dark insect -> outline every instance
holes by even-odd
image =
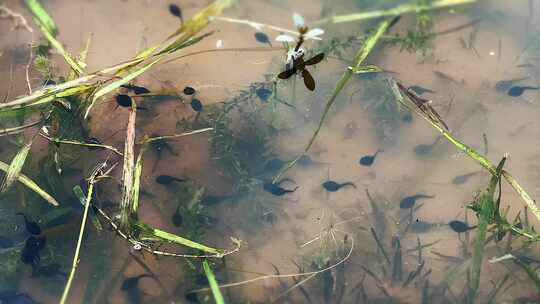
[[[270,40],[267,34],[266,34],[262,32],[256,32],[254,35],[255,38],[258,42],[268,44],[272,47],[271,41]]]
[[[450,222],[448,224],[452,230],[458,233],[466,232],[467,231],[476,228],[476,226],[469,226],[465,223],[461,221],[454,220]]]
[[[187,86],[183,89],[183,93],[186,95],[193,95],[197,92],[196,91],[193,87],[189,86]]]
[[[437,92],[430,89],[425,88],[420,86],[414,85],[415,86],[410,86],[409,89],[416,93],[416,94],[421,95],[427,92],[433,94]]]
[[[46,239],[43,235],[39,237],[31,236],[25,241],[25,244],[21,252],[21,262],[25,264],[31,265],[35,269],[39,265],[40,259],[40,251],[45,247]]]
[[[524,86],[514,86],[509,89],[507,93],[510,96],[514,97],[518,97],[522,95],[526,90],[536,90],[540,89],[540,87]]]
[[[480,172],[474,172],[466,174],[457,176],[452,180],[452,184],[456,185],[460,185],[465,183],[469,178],[479,173]]]
[[[194,98],[190,103],[191,106],[193,110],[197,112],[201,112],[203,110],[203,106],[200,100]]]
[[[141,86],[131,85],[127,84],[129,85],[122,85],[121,87],[125,88],[131,91],[137,95],[143,94],[147,94],[151,92],[146,88]]]
[[[272,91],[266,88],[262,87],[261,88],[257,88],[255,91],[256,95],[264,102],[267,102],[272,95]]]
[[[330,192],[335,192],[346,186],[350,186],[356,189],[356,185],[354,183],[350,182],[338,183],[334,181],[327,181],[322,184],[323,188]]]
[[[288,193],[292,193],[296,191],[299,187],[298,186],[291,190],[285,189],[280,186],[285,180],[283,180],[276,183],[269,182],[265,182],[263,185],[263,189],[273,195],[278,196],[282,196]]]
[[[376,157],[379,152],[383,152],[383,151],[379,149],[372,155],[368,155],[364,156],[359,159],[359,164],[363,166],[371,166],[374,162]]]
[[[415,204],[417,199],[428,198],[434,198],[435,196],[426,195],[422,194],[416,194],[418,195],[414,195],[403,198],[400,202],[400,208],[403,209],[408,209],[412,208]]]
[[[169,11],[173,16],[178,17],[181,21],[181,25],[183,25],[183,16],[181,8],[178,5],[174,4],[170,4],[169,7]]]
[[[304,54],[302,54],[295,59],[293,59],[293,67],[278,74],[278,78],[283,79],[287,79],[299,72],[303,78],[305,86],[312,92],[315,88],[315,81],[310,73],[305,66],[314,65],[320,62],[324,59],[324,53],[320,53],[305,61],[304,60]]]
[[[167,175],[159,175],[155,180],[158,184],[167,185],[168,185],[174,182],[184,182],[188,180],[184,179],[183,179]]]
[[[27,216],[25,214],[21,213],[16,213],[16,215],[18,215],[23,216],[25,223],[25,225],[27,232],[33,235],[39,235],[43,232],[42,231],[40,227],[36,222],[28,220]]]
[[[10,239],[6,237],[2,236],[0,236],[0,249],[10,248],[14,246],[14,242]]]
[[[521,78],[516,78],[507,80],[503,80],[499,81],[495,84],[495,88],[497,92],[506,93],[515,83],[529,79],[531,77],[523,77]]]

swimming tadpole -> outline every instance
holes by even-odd
[[[40,227],[37,223],[37,222],[29,220],[27,216],[23,213],[19,213],[21,212],[15,214],[18,215],[23,216],[25,224],[25,227],[28,233],[29,233],[32,235],[39,235],[43,232],[42,231]]]
[[[409,209],[413,207],[416,203],[417,199],[429,198],[433,198],[436,196],[421,194],[415,194],[417,195],[408,196],[404,198],[400,201],[400,208],[403,209]]]
[[[371,166],[374,162],[379,152],[383,152],[384,151],[379,149],[373,154],[364,156],[359,159],[359,164],[363,166]]]
[[[330,192],[336,192],[342,188],[346,186],[350,186],[356,189],[357,188],[355,184],[352,182],[346,182],[340,183],[333,181],[330,180],[325,182],[322,185],[324,189]]]
[[[458,233],[462,233],[476,228],[476,226],[469,226],[464,222],[456,220],[452,220],[454,221],[450,221],[448,225],[454,231]]]

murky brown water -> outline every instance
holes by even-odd
[[[490,176],[485,170],[458,186],[451,183],[455,176],[482,170],[477,164],[442,138],[427,156],[414,155],[415,145],[433,143],[439,134],[416,115],[410,124],[399,121],[392,126],[373,110],[383,97],[362,94],[391,76],[409,85],[419,85],[436,91],[428,96],[460,140],[483,152],[483,133],[488,139],[488,158],[495,163],[507,152],[511,155],[505,169],[513,174],[534,199],[540,196],[537,120],[540,91],[531,90],[516,98],[494,90],[496,81],[529,76],[523,85],[537,86],[539,81],[538,54],[523,51],[540,24],[540,4],[529,14],[527,0],[505,1],[499,0],[433,13],[435,33],[481,18],[480,24],[436,37],[426,55],[401,51],[397,46],[379,46],[368,61],[391,71],[372,80],[353,78],[341,95],[309,154],[316,163],[307,167],[297,166],[285,174],[301,187],[294,193],[276,198],[258,188],[252,193],[207,208],[207,213],[219,221],[205,227],[204,239],[197,241],[221,248],[229,248],[231,235],[246,242],[239,252],[216,264],[218,280],[223,284],[250,279],[263,274],[288,274],[300,272],[295,263],[304,267],[304,272],[325,268],[347,257],[343,263],[324,273],[320,273],[293,290],[288,289],[305,277],[263,280],[222,290],[229,303],[308,303],[306,292],[313,303],[364,303],[359,288],[362,282],[370,303],[420,303],[425,280],[436,287],[458,263],[442,259],[436,253],[463,258],[463,243],[469,238],[467,257],[471,254],[475,232],[459,235],[444,225],[454,219],[464,220],[465,208],[476,192],[485,188]],[[170,1],[142,0],[54,1],[42,1],[60,29],[59,39],[75,54],[92,34],[87,71],[93,71],[131,58],[136,52],[165,39],[179,24],[166,8]],[[126,241],[105,230],[99,236],[92,230],[83,251],[69,303],[129,303],[126,292],[119,287],[124,279],[152,271],[157,277],[140,279],[141,303],[186,303],[186,291],[206,286],[191,274],[200,261],[132,254]],[[188,84],[198,89],[198,97],[206,107],[230,100],[253,82],[265,82],[265,75],[275,75],[282,70],[280,51],[258,52],[205,53],[155,67],[136,81],[152,90],[180,90]],[[215,166],[207,134],[169,142],[178,156],[165,153],[157,163],[156,153],[147,152],[141,188],[154,196],[143,196],[139,212],[141,222],[182,235],[186,228],[173,226],[170,219],[176,209],[178,192],[153,182],[158,174],[187,177],[215,196],[230,193],[235,180]],[[333,57],[311,69],[318,85],[314,93],[307,91],[298,77],[296,86],[296,110],[278,104],[279,132],[266,143],[266,153],[289,161],[303,150],[318,122],[324,103],[347,64]],[[309,21],[320,19],[323,6],[330,7],[331,14],[341,14],[362,9],[350,2],[281,1],[239,1],[223,15],[292,29],[291,14],[298,11]],[[540,303],[534,285],[516,264],[488,263],[490,258],[507,254],[506,241],[486,245],[478,304],[485,302],[494,285],[510,272],[510,278],[496,298],[495,303],[518,303],[519,298],[531,297],[530,303]],[[0,97],[9,94],[8,100],[27,93],[25,73],[30,35],[22,30],[12,30],[9,21],[0,20]],[[184,131],[178,121],[195,119],[191,108],[172,99],[152,103],[150,112],[141,112],[137,122],[137,134],[171,134]],[[123,147],[128,110],[116,109],[112,95],[93,112],[89,133],[116,147]],[[216,40],[222,40],[225,48],[261,47],[253,38],[254,28],[215,20],[207,29],[218,31],[182,53],[215,48]],[[33,278],[31,268],[21,264],[17,291],[28,294],[39,303],[57,303],[65,282],[65,277]],[[378,251],[369,228],[373,226],[390,253],[393,236],[400,236],[403,253],[403,281],[392,281],[390,269]],[[435,224],[428,232],[402,234],[408,212],[398,207],[401,198],[418,193],[436,196],[417,202],[425,204],[414,213],[413,218]],[[69,222],[47,233],[50,244],[75,244],[81,214],[77,212]],[[375,23],[346,23],[324,27],[323,43],[335,37],[354,35]],[[509,185],[503,185],[503,206],[509,206],[509,220],[523,210],[523,203]],[[33,177],[46,150],[46,141],[39,139],[33,146],[30,159],[23,172]],[[402,287],[407,276],[419,266],[416,248],[418,240],[423,244],[439,241],[422,252],[425,263],[421,275],[429,274]],[[120,197],[121,170],[102,186],[102,196],[115,203]],[[21,222],[12,220],[12,210],[1,208],[0,216],[7,216],[1,235],[13,233],[23,242]],[[463,272],[446,293],[450,303],[460,303],[466,276]],[[108,260],[102,283],[89,293],[87,283],[99,269],[93,261]],[[186,19],[207,5],[209,1],[182,1],[181,6]],[[0,138],[0,160],[9,162],[17,148],[6,138]],[[82,153],[76,167],[87,170],[105,153]],[[329,194],[320,185],[329,179],[356,184]],[[53,253],[67,272],[73,252],[64,245],[66,251]],[[18,0],[2,3],[30,20],[30,14]],[[386,218],[384,228],[368,200],[367,188]],[[359,166],[358,159],[382,149],[371,167]],[[404,33],[416,21],[408,15],[392,31]],[[459,39],[467,41],[474,30],[477,34],[473,49],[463,48]],[[291,81],[279,88],[281,96],[291,98]],[[59,56],[53,56],[59,75],[67,69]],[[35,72],[31,73],[31,85],[37,89],[42,81]],[[434,70],[452,76],[456,83],[436,76]],[[538,247],[533,245],[526,255],[539,258]],[[365,266],[378,274],[381,282],[366,274]],[[428,303],[447,303],[442,298],[431,298]],[[212,301],[210,294],[198,297],[201,302]],[[469,222],[476,223],[475,215],[468,211]],[[6,198],[17,210],[25,208]],[[353,58],[350,48],[343,58]],[[345,131],[354,122],[355,130]],[[268,31],[272,39],[279,33]],[[530,62],[527,68],[515,67]],[[81,176],[71,178],[75,184]],[[34,40],[40,35],[35,28]],[[534,215],[528,217],[535,224]]]

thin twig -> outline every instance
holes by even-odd
[[[33,33],[33,29],[30,27],[27,21],[22,14],[13,11],[4,5],[0,5],[0,18],[8,18],[13,20],[15,24],[13,28],[14,29],[20,28],[21,27],[25,29],[31,33]]]
[[[262,280],[269,279],[285,278],[301,276],[309,276],[327,271],[332,269],[340,265],[349,259],[352,254],[354,247],[354,240],[355,239],[351,238],[351,246],[348,253],[345,257],[334,264],[323,269],[316,271],[301,273],[290,274],[274,275],[270,275],[260,276],[255,278],[233,283],[224,284],[219,286],[221,288],[226,288],[239,286],[255,282]],[[192,292],[198,292],[209,291],[209,288],[203,288],[201,289],[195,290]]]
[[[92,148],[100,148],[107,149],[112,151],[120,156],[124,155],[116,148],[112,146],[100,144],[96,144],[86,143],[76,141],[57,139],[59,138],[53,138],[44,134],[43,132],[40,132],[39,135],[53,143],[58,144],[67,144],[80,146],[84,146]]]
[[[85,203],[85,207],[81,224],[77,243],[73,260],[71,270],[60,301],[60,304],[65,304],[76,272],[79,261],[80,248],[82,243],[87,218],[90,207],[94,186],[99,180],[101,178],[107,176],[115,168],[116,164],[112,165],[110,168],[106,169],[107,165],[107,160],[97,166],[95,170],[92,173],[88,181],[89,182],[87,195]]]

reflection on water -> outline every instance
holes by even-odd
[[[534,199],[540,195],[536,123],[539,114],[539,6],[533,0],[492,1],[403,16],[382,39],[364,64],[377,65],[383,71],[354,75],[339,95],[311,149],[304,151],[325,110],[325,104],[375,21],[332,23],[316,21],[332,16],[393,7],[409,1],[267,1],[239,1],[221,16],[263,22],[263,26],[218,17],[204,31],[213,33],[179,54],[196,53],[152,68],[135,80],[104,96],[86,121],[79,119],[85,107],[78,98],[61,98],[51,104],[51,119],[16,135],[0,136],[0,160],[7,163],[42,126],[65,139],[123,149],[132,102],[137,103],[136,141],[210,127],[214,131],[178,138],[162,138],[151,142],[143,156],[138,221],[216,248],[231,248],[230,236],[244,241],[239,251],[222,259],[210,259],[218,284],[246,282],[220,289],[228,303],[540,303],[538,284],[528,277],[526,270],[536,277],[540,256],[536,243],[525,242],[518,231],[532,232],[537,220],[513,189],[502,182],[501,212],[516,229],[504,231],[491,227],[486,233],[477,299],[469,298],[474,285],[474,251],[481,226],[474,211],[466,208],[488,185],[491,175],[452,145],[417,114],[399,106],[387,80],[396,79],[425,101],[441,116],[453,135],[496,163],[508,152],[510,156],[505,166]],[[122,157],[101,147],[51,143],[43,136],[36,136],[22,171],[61,202],[54,208],[19,182],[0,195],[0,303],[58,303],[71,267],[88,187],[86,180],[97,163],[106,159],[121,162],[110,177],[98,183],[68,303],[213,303],[206,276],[199,259],[153,255],[126,241],[100,213],[117,215],[122,195]],[[140,51],[159,42],[207,5],[196,1],[75,1],[42,1],[60,29],[58,39],[75,55],[92,36],[86,71],[93,71],[128,60]],[[12,12],[21,13],[25,20],[5,12],[0,21],[0,97],[4,103],[43,87],[65,82],[69,72],[60,54],[33,48],[30,66],[28,42],[43,43],[26,7],[17,1],[6,1],[2,4]],[[42,117],[28,110],[24,113],[0,112],[2,128],[21,126]],[[282,29],[294,29],[303,17],[310,29],[323,28],[325,33],[306,31],[302,49],[281,50],[283,41],[294,47],[300,38]],[[200,254],[194,250],[147,240],[155,251]],[[296,165],[274,180],[300,154]],[[29,33],[22,21],[27,20],[34,33]]]

